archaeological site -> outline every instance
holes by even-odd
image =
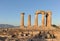
[[[25,13],[24,12],[20,14],[21,19],[20,20],[20,26],[17,28],[18,27],[14,28],[3,28],[5,29],[1,28],[0,27],[1,31],[0,29],[0,35],[1,39],[0,40],[3,41],[60,41],[60,28],[58,27],[53,26],[52,23],[52,11],[47,11],[39,10],[35,12],[34,17],[35,17],[34,21],[34,25],[32,26],[31,22],[31,18],[32,18],[30,14],[28,16],[28,21],[26,22],[27,24],[27,26],[24,25],[24,19]],[[41,22],[40,24],[42,25],[38,25],[38,15],[41,14],[42,15]]]

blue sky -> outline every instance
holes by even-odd
[[[52,11],[52,24],[60,25],[60,0],[0,0],[0,24],[7,24],[16,25],[16,26],[20,25],[20,16],[21,12],[24,12],[25,14],[25,25],[27,25],[27,19],[28,21],[27,17],[28,19],[28,14],[31,14],[32,19],[31,20],[32,25],[34,25],[34,15],[36,10],[43,10],[48,11],[48,10]],[[42,15],[37,16],[39,17],[38,20],[40,26],[41,24],[41,17]]]

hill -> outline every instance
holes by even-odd
[[[12,27],[16,27],[14,25],[4,24],[0,24],[0,28],[5,28]]]

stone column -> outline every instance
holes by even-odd
[[[31,25],[31,15],[28,15],[28,27],[32,26]]]
[[[52,15],[51,11],[48,11],[47,14],[48,14],[47,21],[47,26],[50,27],[51,25],[51,19],[52,21],[51,16]]]
[[[48,15],[47,12],[46,15],[46,27],[48,23],[47,24],[47,20],[48,18],[47,19]]]
[[[35,14],[35,25],[34,23],[35,27],[38,26],[38,14]]]
[[[42,27],[46,26],[45,25],[45,21],[44,16],[46,15],[42,14]]]
[[[42,12],[42,27],[46,26],[45,25],[45,12]]]
[[[24,13],[21,13],[21,19],[20,26],[23,27],[24,25]]]

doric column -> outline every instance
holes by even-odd
[[[51,17],[52,13],[53,12],[49,11],[46,13],[48,14],[47,19],[47,26],[50,27],[51,25],[51,19],[52,21]]]
[[[34,25],[37,26],[38,26],[38,14],[35,14],[35,21]]]
[[[28,15],[28,26],[31,26],[31,15]]]
[[[46,12],[46,27],[48,23],[47,22],[48,18],[48,14]]]
[[[45,25],[45,17],[44,19],[45,16],[43,12],[42,14],[42,27],[46,26]]]
[[[21,19],[20,26],[24,26],[24,13],[21,13]]]

